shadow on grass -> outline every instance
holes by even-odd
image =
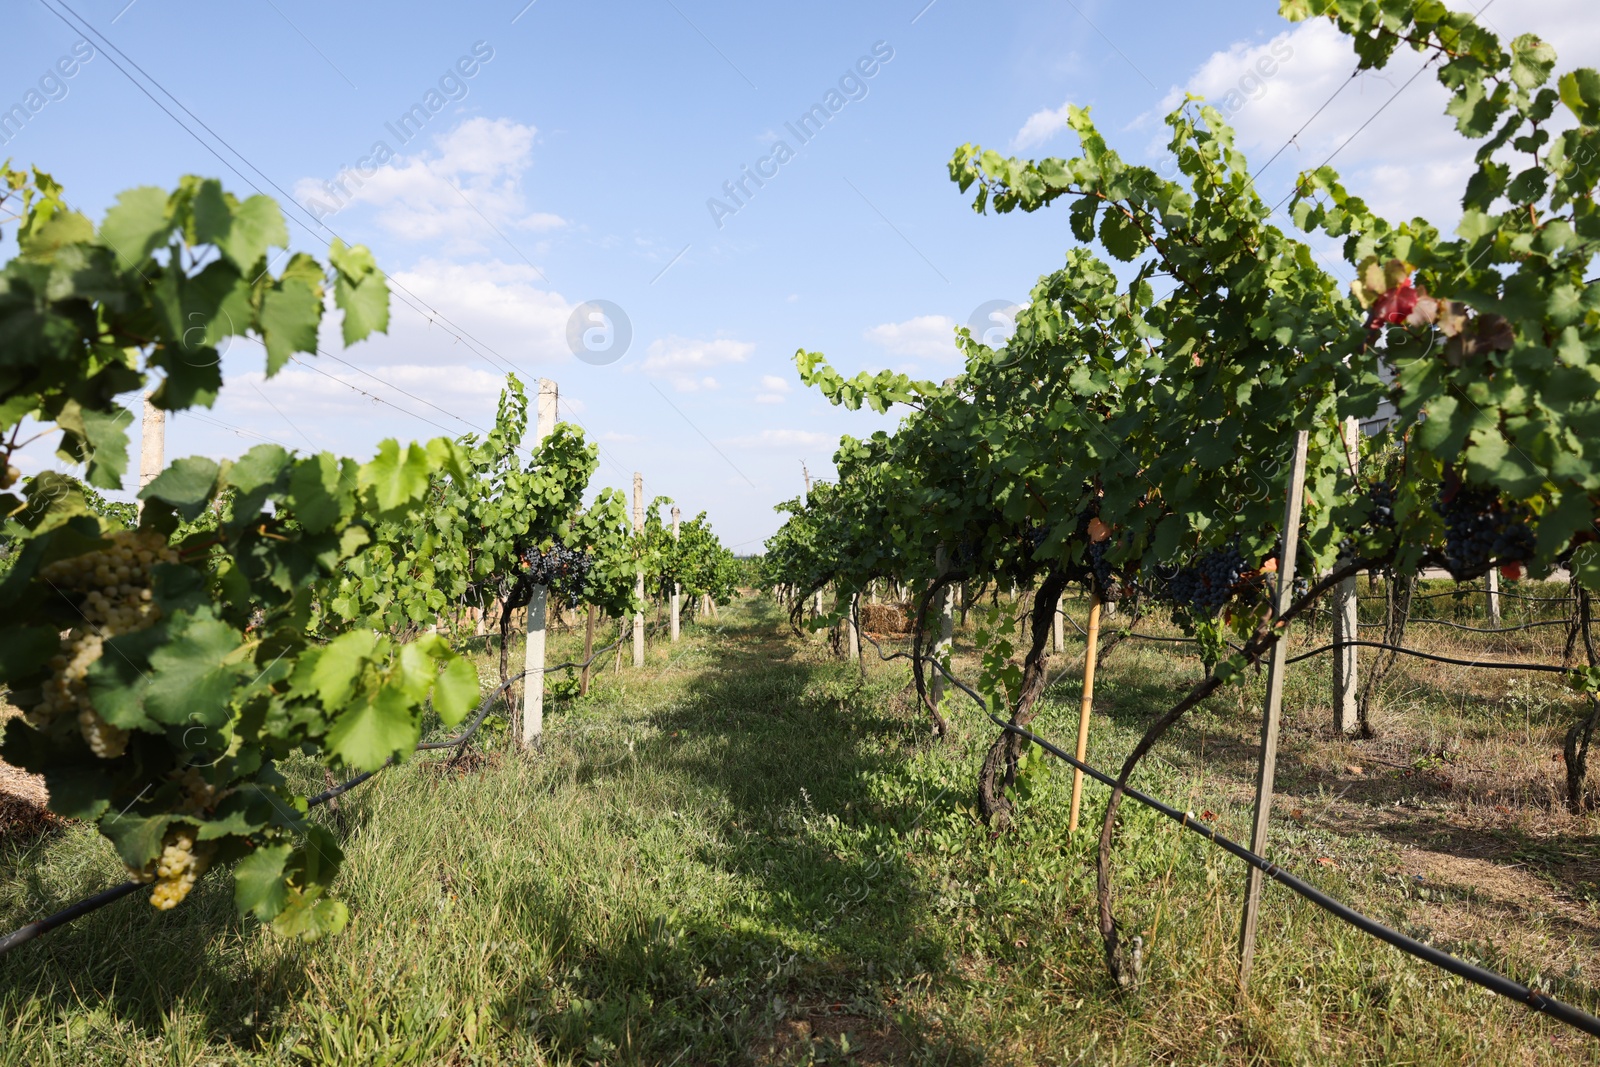
[[[758,609],[739,621],[727,620],[715,667],[692,677],[676,700],[648,717],[658,732],[638,746],[638,765],[687,784],[727,814],[708,839],[691,846],[694,861],[734,880],[736,905],[717,913],[683,900],[653,915],[639,914],[622,934],[598,941],[577,935],[584,903],[541,895],[530,920],[551,928],[528,932],[564,948],[555,970],[582,976],[565,994],[531,982],[502,1010],[518,1016],[542,1015],[540,1026],[563,1051],[591,1056],[610,1050],[667,1060],[688,1048],[684,1063],[761,1061],[785,1020],[849,1016],[893,1034],[879,1042],[888,1062],[980,1063],[983,1054],[891,1003],[884,991],[922,974],[936,981],[947,974],[946,946],[924,904],[927,892],[893,830],[908,828],[919,812],[874,803],[870,779],[904,760],[905,741],[921,724],[884,710],[893,703],[870,686],[863,690],[849,666],[816,658],[780,636],[778,612]],[[601,788],[631,771],[609,767],[579,773],[579,781]]]
[[[244,934],[246,922],[237,916],[231,896],[231,878],[211,877],[197,886],[182,908],[162,913],[148,905],[144,891],[118,901],[9,953],[0,967],[0,1017],[15,1017],[22,1004],[39,1006],[44,1017],[65,1020],[87,1007],[94,1018],[107,1019],[152,1040],[167,1035],[170,1017],[181,1002],[184,1014],[199,1015],[210,1038],[247,1046],[255,1041],[257,1020],[265,1021],[281,1005],[297,998],[305,987],[303,969],[288,957],[244,973],[217,967],[215,943]],[[7,928],[50,913],[75,902],[46,887],[40,871],[26,874],[27,915],[8,909]],[[84,888],[84,896],[111,882],[109,877]],[[84,844],[101,846],[97,838]]]

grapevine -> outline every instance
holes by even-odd
[[[1556,77],[1554,48],[1530,34],[1505,44],[1468,14],[1434,3],[1377,4],[1284,0],[1288,17],[1326,16],[1354,39],[1361,69],[1381,68],[1402,44],[1433,57],[1460,133],[1483,142],[1455,238],[1419,220],[1397,225],[1375,215],[1327,166],[1301,176],[1289,201],[1291,228],[1265,202],[1222,114],[1202,101],[1185,101],[1167,117],[1174,174],[1123,161],[1083,108],[1066,109],[1081,151],[1071,158],[1021,160],[967,144],[953,154],[949,174],[979,213],[1065,209],[1073,243],[1061,268],[1039,279],[1009,341],[993,349],[958,330],[966,369],[943,386],[888,372],[845,378],[814,351],[795,355],[801,378],[839,405],[908,409],[895,433],[842,441],[835,460],[841,476],[822,513],[799,507],[768,547],[782,583],[846,594],[876,573],[931,591],[951,578],[938,559],[953,558],[963,578],[989,582],[1034,576],[1041,594],[1110,567],[1243,648],[1219,664],[1200,696],[1236,678],[1276,640],[1262,588],[1278,551],[1286,454],[1298,430],[1309,433],[1300,569],[1316,578],[1294,593],[1291,618],[1330,588],[1329,577],[1382,569],[1404,585],[1426,568],[1444,566],[1461,579],[1504,565],[1541,577],[1562,564],[1600,588],[1600,466],[1583,445],[1600,416],[1600,291],[1588,283],[1600,222],[1593,206],[1598,169],[1585,165],[1600,144],[1600,73],[1579,70]],[[979,777],[981,809],[999,825],[1013,812],[1005,797],[1021,742],[1009,733],[998,737]],[[1358,482],[1341,430],[1348,419],[1372,420],[1386,404],[1395,413],[1362,449],[1385,457],[1376,486]],[[1021,727],[1032,716],[1031,694],[986,658],[980,688]],[[1118,792],[1102,832],[1102,931],[1114,973],[1122,966],[1105,880]],[[1150,746],[1200,698],[1196,695],[1158,719],[1122,770],[1122,783]],[[1341,240],[1353,287],[1319,264],[1311,242]],[[1082,514],[1091,501],[1105,541],[1062,535],[1060,518]],[[1022,674],[1038,677],[1048,619],[1035,610]],[[979,632],[980,647],[1012,647],[1004,626]],[[1528,168],[1513,182],[1500,156],[1513,154]]]
[[[342,314],[346,345],[387,328],[388,283],[367,250],[334,241],[323,264],[304,252],[281,257],[288,233],[278,206],[264,195],[239,201],[216,181],[188,176],[172,191],[145,187],[124,192],[98,226],[72,208],[49,174],[0,168],[0,193],[16,223],[17,256],[0,267],[0,328],[7,338],[7,373],[0,385],[0,504],[4,565],[0,590],[0,682],[24,714],[8,723],[0,753],[8,762],[44,776],[53,812],[97,825],[158,909],[180,905],[209,866],[233,868],[235,905],[286,935],[316,936],[342,928],[348,912],[330,891],[341,853],[329,834],[315,826],[275,765],[294,751],[319,752],[335,767],[369,771],[414,750],[427,709],[453,724],[477,701],[477,672],[436,634],[404,642],[325,609],[346,577],[383,553],[382,530],[416,523],[431,485],[464,474],[462,445],[444,438],[423,444],[385,441],[367,462],[261,445],[233,461],[177,458],[141,492],[142,512],[107,504],[95,490],[118,487],[127,468],[129,414],[114,398],[138,389],[167,412],[212,404],[222,386],[217,348],[230,336],[250,336],[263,344],[269,376],[298,354],[315,355],[327,294]],[[79,461],[81,478],[46,473],[17,485],[13,455],[24,418],[60,434],[60,453]]]

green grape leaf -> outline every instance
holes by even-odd
[[[284,882],[285,869],[295,848],[287,843],[262,846],[240,860],[234,868],[234,892],[235,904],[240,914],[252,914],[261,921],[270,921],[282,912],[289,898],[289,889]]]
[[[479,681],[476,670],[470,661],[462,657],[455,657],[448,664],[434,684],[432,703],[442,722],[447,726],[453,726],[464,720],[469,712],[473,710],[480,697]]]
[[[349,916],[347,906],[341,901],[327,897],[321,886],[304,892],[296,887],[288,887],[286,904],[273,922],[274,931],[283,936],[312,940],[339,932],[347,925]]]
[[[1145,239],[1134,220],[1122,211],[1112,207],[1102,217],[1100,228],[1101,241],[1112,256],[1124,262],[1132,262],[1144,247]]]
[[[203,726],[219,726],[231,718],[229,705],[236,682],[252,669],[248,661],[229,660],[240,649],[239,633],[207,612],[199,614],[179,614],[168,627],[168,641],[150,653],[143,710],[151,719],[170,725],[197,724]]]
[[[358,771],[374,770],[382,766],[390,757],[412,751],[421,736],[416,714],[416,703],[399,685],[390,684],[382,687],[375,695],[360,700],[341,711],[326,735],[327,749],[347,766]]]
[[[1549,79],[1557,59],[1556,51],[1552,46],[1533,34],[1524,34],[1511,41],[1512,61],[1510,73],[1514,82],[1524,90],[1532,90],[1543,84]]]
[[[0,630],[0,681],[9,682],[27,676],[43,666],[60,647],[59,631],[53,626],[14,625]]]
[[[268,827],[274,821],[271,803],[261,790],[239,790],[220,800],[212,817],[198,824],[197,839],[203,841],[235,836],[247,836]]]
[[[192,520],[205,508],[215,487],[220,470],[218,462],[204,457],[187,457],[176,460],[147,485],[138,495],[142,500],[160,500],[172,505],[186,518]]]
[[[56,418],[57,424],[66,431],[59,453],[63,458],[88,464],[84,478],[90,485],[104,489],[121,489],[123,477],[128,467],[128,427],[132,421],[132,413],[118,404],[107,410],[84,407],[76,401],[68,401]]]
[[[1574,552],[1572,558],[1572,574],[1581,586],[1593,593],[1600,593],[1600,544],[1592,542],[1579,546]]]
[[[342,333],[344,344],[348,346],[359,342],[374,332],[387,332],[389,321],[389,293],[383,272],[379,270],[370,251],[364,246],[346,247],[341,239],[335,238],[329,248],[329,263],[338,271],[335,283],[335,303],[343,314]]]
[[[246,495],[274,484],[290,460],[290,454],[282,447],[275,444],[260,444],[253,447],[237,460],[228,466],[223,476],[224,484],[238,489]]]
[[[60,251],[68,246],[88,243],[94,240],[94,229],[92,223],[85,217],[77,212],[63,211],[52,216],[40,225],[19,236],[19,250],[25,258],[43,260],[54,258]]]
[[[113,844],[123,862],[131,868],[140,869],[159,856],[167,828],[174,820],[172,816],[163,814],[148,815],[114,812],[100,818],[99,829]]]
[[[387,439],[380,444],[378,456],[360,468],[358,476],[361,489],[374,491],[378,510],[385,513],[399,510],[422,496],[427,490],[432,467],[426,451],[415,443],[408,444],[403,453],[398,442],[393,439]]]
[[[297,462],[290,477],[289,505],[297,519],[313,534],[325,532],[342,519],[349,519],[353,503],[351,491],[340,468],[340,461],[330,453],[324,452]]]
[[[1590,127],[1600,126],[1600,71],[1590,68],[1581,68],[1564,74],[1558,82],[1560,99],[1573,113],[1582,125]]]
[[[323,310],[319,272],[314,261],[302,253],[293,258],[281,277],[268,286],[262,294],[259,321],[263,342],[267,350],[266,376],[274,376],[297,352],[314,353],[317,347],[319,327]]]
[[[155,249],[164,244],[174,225],[169,213],[169,194],[165,191],[151,185],[128,190],[120,194],[115,205],[108,211],[100,228],[100,240],[113,251],[120,269],[130,271],[144,263]]]
[[[296,674],[296,690],[314,693],[326,708],[336,708],[350,700],[363,673],[371,661],[381,654],[380,649],[387,645],[374,630],[358,629],[340,635],[319,650],[315,650],[302,656]]]
[[[233,224],[223,250],[243,273],[248,273],[266,254],[270,248],[287,248],[289,243],[288,229],[281,208],[272,198],[259,194],[244,200],[234,212]]]
[[[100,768],[77,765],[57,765],[43,769],[50,810],[63,817],[87,822],[99,819],[111,806],[112,783]],[[9,750],[5,755],[8,762],[13,761]],[[22,721],[16,720],[16,726],[23,727]]]

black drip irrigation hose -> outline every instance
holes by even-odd
[[[1493,971],[1482,968],[1405,935],[1345,905],[1315,887],[1200,822],[1190,813],[1180,811],[1130,786],[1122,785],[1123,794],[1149,807],[1262,871],[1265,875],[1348,924],[1424,962],[1444,970],[1595,1037],[1600,1037],[1600,1018]],[[1077,759],[1024,728],[1007,722],[990,712],[982,698],[935,659],[929,658],[934,667],[978,704],[988,718],[1005,732],[1023,737],[1097,781],[1114,789],[1120,784],[1111,775]],[[1564,670],[1541,665],[1534,669]]]
[[[1519,670],[1565,674],[1572,673],[1572,669],[1558,665],[1470,660],[1441,656],[1399,646],[1377,642],[1356,640],[1336,642],[1288,658],[1285,663],[1292,664],[1335,650],[1353,647],[1366,647],[1389,651],[1445,664],[1506,670]]]
[[[1464,586],[1458,589],[1414,595],[1411,600],[1426,600],[1447,597],[1455,598],[1470,596],[1476,594],[1484,594],[1484,590],[1477,587]],[[1541,597],[1501,590],[1496,593],[1501,597],[1539,603],[1571,603],[1571,597]],[[1373,595],[1358,595],[1358,600],[1377,601],[1384,601],[1386,597]]]
[[[128,881],[83,899],[47,917],[25,925],[0,939],[0,956],[27,942],[146,887],[148,882]],[[446,741],[418,744],[416,751],[429,751],[460,747],[470,740],[482,726],[496,702],[510,687],[528,675],[542,672],[537,670],[522,672],[507,679],[484,697],[473,720],[459,735]],[[307,799],[308,808],[322,805],[356,788],[381,772],[398,763],[392,756],[383,766],[360,774]],[[627,635],[623,634],[610,645],[596,651],[585,661],[563,663],[543,668],[542,673],[571,668],[581,668],[620,645]]]
[[[1447,620],[1412,616],[1407,619],[1407,625],[1425,624],[1440,625],[1471,632],[1489,634],[1502,634],[1520,632],[1535,628],[1549,626],[1569,626],[1569,619],[1537,621],[1516,626],[1499,628],[1479,628],[1453,622]],[[1358,626],[1369,627],[1381,627],[1387,625],[1382,622],[1361,622]]]
[[[1600,1018],[1492,971],[1477,966],[1407,936],[1351,908],[1197,820],[1192,813],[1182,812],[1125,784],[1122,793],[1160,813],[1262,871],[1268,877],[1350,925],[1418,959],[1596,1037],[1600,1037]],[[1022,737],[1105,785],[1117,788],[1117,779],[1077,759],[1024,728],[1005,722],[986,710],[988,717],[1005,731]]]

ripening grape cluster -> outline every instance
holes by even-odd
[[[1096,593],[1102,601],[1114,603],[1124,598],[1126,591],[1121,577],[1113,568],[1105,557],[1113,542],[1107,540],[1098,542],[1091,542],[1087,551],[1087,559],[1091,570]]]
[[[1367,496],[1371,506],[1368,520],[1370,525],[1382,529],[1391,529],[1395,526],[1394,503],[1394,491],[1387,481],[1380,481],[1368,487]]]
[[[546,551],[523,550],[520,554],[523,565],[523,579],[534,585],[543,585],[570,601],[581,601],[586,593],[588,577],[593,561],[591,556],[558,544]]]
[[[159,910],[170,910],[183,901],[209,866],[216,847],[216,842],[198,843],[194,827],[180,824],[167,832],[163,839],[161,852],[157,859],[142,869],[129,867],[128,872],[133,881],[154,882],[149,902]]]
[[[50,676],[43,687],[42,700],[26,712],[27,722],[42,730],[65,714],[75,715],[78,728],[96,756],[111,759],[124,753],[129,733],[106,722],[93,707],[88,696],[88,671],[101,656],[106,639],[148,628],[160,619],[160,608],[154,603],[151,585],[152,568],[159,563],[177,563],[178,556],[161,535],[147,531],[121,531],[108,536],[111,546],[51,563],[40,569],[40,578],[64,595],[84,594],[75,600],[81,623],[70,630],[59,651],[49,662]]]
[[[1236,548],[1232,547],[1204,555],[1196,564],[1179,568],[1168,581],[1168,593],[1171,599],[1180,606],[1190,606],[1207,613],[1213,612],[1229,599],[1233,591],[1241,582],[1246,568],[1244,558]]]
[[[1445,523],[1445,564],[1453,574],[1469,574],[1484,570],[1491,562],[1518,561],[1531,557],[1535,548],[1535,538],[1524,517],[1506,511],[1495,491],[1462,486],[1436,505]]]

